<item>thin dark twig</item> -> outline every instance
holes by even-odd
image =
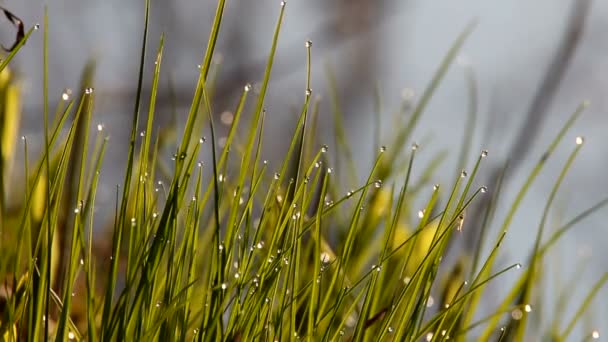
[[[508,155],[517,157],[510,166],[512,171],[518,166],[521,161],[523,156],[528,153],[530,147],[537,136],[540,128],[547,116],[552,102],[571,62],[575,52],[581,39],[591,1],[589,0],[575,0],[573,6],[568,23],[567,28],[554,57],[534,97],[518,135]]]
[[[509,159],[509,168],[504,173],[505,181],[517,168],[525,158],[538,135],[540,128],[547,117],[550,107],[580,42],[583,33],[591,2],[590,0],[574,0],[567,26],[552,60],[534,97],[511,148],[506,155]],[[490,174],[490,179],[487,183],[490,197],[503,171],[504,160],[493,168]],[[474,210],[474,217],[478,217],[487,210],[488,201],[481,201]],[[481,228],[481,221],[467,232],[476,237]],[[464,239],[466,250],[470,250],[474,247],[476,239]]]
[[[11,23],[17,28],[16,38],[12,46],[8,48],[3,45],[0,45],[5,52],[12,52],[15,48],[21,41],[25,36],[24,25],[22,20],[4,7],[0,6],[0,9]]]

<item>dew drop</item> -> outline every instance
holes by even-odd
[[[532,307],[528,304],[527,303],[524,307],[524,311],[528,313],[532,311]]]
[[[386,146],[381,146],[379,150],[380,153],[384,153],[386,150]]]
[[[265,242],[261,241],[257,243],[256,246],[257,249],[262,249],[264,245],[264,243]]]
[[[227,288],[227,284],[226,283],[222,283],[221,285],[221,289],[224,290]]]
[[[312,89],[308,88],[307,90],[306,88],[305,95],[307,96],[311,96],[312,94]]]
[[[433,187],[433,190],[436,191],[440,188],[440,185],[439,184],[435,184]]]
[[[411,150],[414,151],[416,151],[419,147],[419,145],[418,144],[414,142],[411,146]]]
[[[419,210],[418,213],[418,217],[422,219],[424,216],[424,210]]]
[[[104,124],[97,124],[97,130],[99,131],[103,131],[104,126],[102,125]]]
[[[268,164],[268,160],[263,160],[263,164],[266,165]]]
[[[340,330],[339,333],[340,336],[344,336],[345,334],[344,330]]]
[[[75,334],[73,332],[69,332],[68,335],[68,339],[70,340],[74,340],[75,338]]]
[[[38,23],[37,22],[34,26],[34,29],[37,30],[40,28],[40,24]]]
[[[600,335],[599,331],[598,330],[594,330],[591,335],[593,339],[599,339]]]
[[[427,333],[425,339],[426,337],[426,341],[431,341],[433,338],[434,334],[432,332],[428,332],[430,333]]]
[[[282,6],[280,7],[284,7],[286,5],[286,1],[281,1],[280,5]]]
[[[323,145],[321,148],[321,152],[324,153],[326,153],[328,151],[328,147],[327,145]]]
[[[81,213],[80,212],[80,208],[78,207],[77,207],[74,209],[74,213],[77,214]]]
[[[434,298],[431,296],[430,295],[427,299],[426,306],[429,308],[433,306],[434,304]]]
[[[69,100],[72,93],[71,89],[65,88],[62,94],[62,98],[64,101],[68,101]]]
[[[486,193],[488,190],[486,186],[482,186],[480,189],[481,193]]]
[[[315,168],[319,168],[320,166],[320,162],[316,162],[315,164]]]
[[[92,94],[94,91],[94,89],[90,87],[89,87],[85,89],[85,94]]]
[[[520,309],[516,309],[511,312],[511,317],[515,320],[520,320],[523,316],[523,314],[521,310]]]
[[[161,306],[161,302],[158,302],[154,305],[158,308]]]
[[[233,123],[234,117],[233,113],[229,111],[225,111],[220,114],[220,121],[225,125],[229,125]]]
[[[320,258],[321,263],[328,263],[330,260],[330,255],[326,252],[322,252],[321,251]]]
[[[378,180],[374,182],[375,189],[376,188],[380,188],[382,185],[382,181],[380,180]]]
[[[582,145],[584,142],[584,138],[580,136],[576,137],[575,141],[577,145]]]
[[[402,100],[407,101],[412,101],[415,96],[415,93],[413,89],[411,88],[404,88],[401,92],[401,94]]]
[[[487,157],[488,153],[488,151],[486,150],[482,150],[481,155],[482,159],[483,158]]]
[[[522,267],[523,266],[519,263],[517,263],[515,267],[518,269],[521,269]]]
[[[280,178],[280,174],[279,173],[275,173],[274,175],[274,179],[277,180]]]
[[[309,48],[312,46],[312,41],[308,40],[307,40],[305,44],[306,47]]]
[[[350,198],[353,194],[353,193],[352,189],[351,191],[348,191],[346,195],[346,197]]]
[[[140,137],[144,137],[145,135],[145,131],[141,131],[143,132],[140,132]]]
[[[332,168],[327,168],[327,173],[330,174],[334,171],[333,170]]]
[[[199,143],[202,144],[206,141],[206,138],[205,137],[201,137],[200,139],[199,137]]]
[[[394,329],[393,328],[389,326],[387,329],[388,333],[393,333],[394,331]]]
[[[80,265],[84,265],[84,259],[81,258],[79,262],[80,262]]]
[[[461,178],[464,178],[468,176],[466,175],[468,175],[466,171],[463,170],[461,173]]]

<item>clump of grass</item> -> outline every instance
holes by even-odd
[[[13,52],[2,61],[0,77],[2,226],[0,244],[0,335],[5,340],[220,340],[363,340],[430,341],[509,338],[521,341],[538,332],[526,323],[536,318],[532,309],[541,305],[535,299],[545,254],[573,226],[608,203],[605,199],[559,228],[547,239],[543,238],[547,215],[563,180],[584,142],[579,137],[548,199],[530,259],[524,270],[518,262],[498,269],[494,262],[513,218],[530,187],[585,107],[578,108],[552,142],[522,186],[494,240],[487,235],[501,188],[495,190],[492,198],[483,198],[488,188],[473,185],[488,153],[481,151],[469,174],[459,169],[453,172],[453,182],[445,187],[428,183],[441,158],[439,154],[416,181],[411,175],[419,145],[406,149],[415,126],[474,25],[468,26],[453,44],[415,106],[401,105],[399,117],[408,117],[386,146],[379,147],[364,183],[357,186],[335,171],[329,154],[353,156],[342,128],[339,102],[333,99],[338,141],[336,152],[315,138],[321,108],[310,87],[312,43],[306,42],[307,78],[299,117],[284,157],[267,163],[261,155],[266,114],[264,107],[285,7],[282,2],[259,95],[252,95],[251,85],[244,85],[223,149],[218,146],[213,116],[211,65],[225,4],[220,0],[182,138],[177,146],[170,147],[154,123],[156,99],[165,44],[162,36],[155,54],[151,97],[142,97],[144,65],[150,61],[148,42],[149,0],[146,4],[139,77],[123,184],[116,191],[116,212],[106,231],[96,230],[95,201],[108,138],[101,125],[91,132],[94,97],[92,64],[85,70],[79,91],[63,93],[54,117],[49,115],[47,17],[44,21],[44,143],[39,160],[30,163],[27,138],[16,144],[20,109],[19,85],[6,66],[35,29],[30,29]],[[461,250],[453,262],[443,260],[455,237],[472,222],[479,223],[484,238],[475,251]],[[569,322],[540,332],[557,341],[566,340],[608,277],[605,273]],[[508,272],[516,272],[518,279],[504,300],[483,297],[484,289]],[[25,183],[21,192],[8,188],[10,173],[19,148],[23,148]],[[465,217],[465,210],[479,201],[492,201],[481,217]],[[112,247],[104,253],[96,244],[107,235]],[[167,149],[175,150],[171,165],[166,165],[161,155]],[[255,103],[248,122],[243,121],[247,101]],[[211,151],[211,161],[199,161],[201,150]],[[412,204],[421,197],[427,203],[419,212]],[[144,121],[140,115],[145,100],[150,108]],[[466,160],[470,143],[466,141],[460,155]],[[481,254],[484,245],[492,244],[488,255]],[[211,133],[209,140],[201,135],[206,126]],[[96,140],[92,151],[87,148],[89,139]],[[596,330],[583,338],[598,338]],[[480,307],[491,314],[481,318]],[[345,194],[340,189],[354,187]]]

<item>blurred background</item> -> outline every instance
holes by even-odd
[[[528,195],[507,236],[499,265],[521,262],[525,265],[547,197],[578,135],[585,136],[585,144],[550,213],[546,234],[608,195],[607,119],[608,107],[608,2],[596,0],[476,1],[314,0],[288,2],[276,62],[266,103],[268,114],[266,159],[280,158],[294,123],[294,109],[301,104],[305,89],[305,40],[313,42],[313,93],[322,97],[322,131],[331,149],[333,142],[327,78],[328,67],[335,74],[340,102],[346,117],[346,131],[362,178],[376,152],[373,132],[374,91],[379,90],[382,102],[382,137],[391,133],[391,118],[405,95],[417,100],[457,35],[474,19],[478,24],[433,98],[414,135],[422,143],[417,164],[420,170],[439,150],[461,146],[469,103],[467,73],[473,72],[478,86],[477,116],[472,144],[473,151],[490,150],[477,185],[495,185],[497,171],[508,158],[511,166],[496,223],[500,223],[515,194],[558,130],[581,102],[589,99],[590,106],[558,149]],[[136,87],[143,22],[143,1],[56,0],[48,3],[50,26],[50,94],[57,102],[65,88],[77,88],[84,65],[93,58],[97,63],[95,82],[96,119],[112,135],[108,150],[98,202],[113,207],[114,185],[120,183]],[[182,126],[192,97],[216,4],[213,0],[153,1],[147,61],[150,70],[161,31],[167,35],[157,115],[161,123],[170,121],[171,111],[175,110]],[[261,79],[279,9],[279,0],[228,0],[215,61],[219,70],[214,110],[217,114],[234,109],[236,96],[248,81],[254,85]],[[555,297],[575,278],[569,306],[574,311],[594,282],[608,269],[608,208],[585,220],[563,238],[552,254],[548,266],[547,298]],[[25,83],[23,132],[34,147],[42,143],[42,32],[36,33],[12,64]],[[43,19],[43,4],[39,2],[7,0],[0,3],[23,20],[27,28]],[[589,312],[608,335],[608,289],[604,289]],[[448,184],[455,176],[458,154],[451,152],[437,172],[437,183]],[[3,17],[0,40],[6,47],[13,42],[15,31]],[[151,76],[148,72],[145,83],[149,88]],[[463,233],[462,239],[473,238]]]

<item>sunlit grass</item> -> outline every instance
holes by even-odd
[[[579,222],[608,204],[604,199],[544,238],[550,208],[584,141],[578,137],[546,202],[531,255],[523,268],[518,259],[499,269],[494,263],[522,201],[554,151],[568,143],[563,140],[587,105],[577,108],[543,154],[520,188],[495,238],[488,236],[502,188],[501,184],[488,199],[486,187],[473,185],[489,154],[481,148],[474,164],[468,165],[467,158],[474,153],[468,138],[453,152],[460,156],[457,167],[438,167],[445,155],[440,153],[424,168],[415,161],[420,147],[412,141],[412,133],[475,24],[470,24],[456,39],[413,108],[403,103],[397,111],[409,121],[397,126],[385,147],[378,138],[373,165],[367,170],[354,170],[354,151],[346,136],[336,82],[328,70],[336,143],[331,147],[317,140],[320,105],[311,88],[313,43],[305,42],[306,80],[299,116],[284,156],[266,162],[261,155],[266,118],[265,101],[286,6],[281,4],[259,92],[254,93],[250,84],[243,85],[223,147],[218,142],[213,104],[212,57],[219,34],[225,3],[220,0],[183,133],[174,145],[155,127],[156,101],[163,60],[164,36],[152,56],[148,34],[149,4],[147,0],[138,79],[123,183],[116,191],[115,211],[111,222],[97,223],[95,206],[100,174],[107,145],[111,143],[103,125],[93,126],[95,96],[92,64],[84,70],[80,89],[61,94],[52,118],[48,89],[48,17],[41,26],[44,38],[44,139],[40,157],[31,160],[27,137],[17,140],[21,100],[18,80],[8,71],[8,65],[36,28],[32,28],[0,65],[0,85],[2,201],[0,251],[0,335],[5,340],[160,340],[234,341],[306,339],[312,341],[354,340],[359,341],[527,340],[530,333],[547,335],[555,341],[567,340],[608,278],[605,272],[567,323],[547,329],[526,324],[536,312],[532,293],[540,290],[544,257],[556,241]],[[443,260],[454,237],[472,222],[480,222],[482,239],[476,250],[459,250],[454,260]],[[507,273],[515,273],[517,280],[504,298],[487,298],[484,290]],[[471,107],[466,125],[467,137],[473,132],[477,94],[473,74],[469,74]],[[15,161],[24,161],[25,183],[8,186]],[[144,69],[151,60],[154,65],[150,98],[143,98]],[[482,201],[490,201],[487,211],[476,217],[466,216],[467,209]],[[436,186],[429,182],[439,170],[453,182]],[[96,241],[110,237],[110,250],[96,248]],[[172,165],[167,165],[159,155],[173,150]],[[599,338],[599,331],[587,331],[580,339]],[[376,115],[380,115],[380,97],[377,93]],[[203,151],[211,153],[209,160],[200,160]],[[423,170],[416,180],[411,170]],[[140,110],[149,108],[144,120]],[[341,168],[333,166],[336,155]],[[212,135],[203,138],[203,129]],[[363,184],[355,183],[364,174]]]

